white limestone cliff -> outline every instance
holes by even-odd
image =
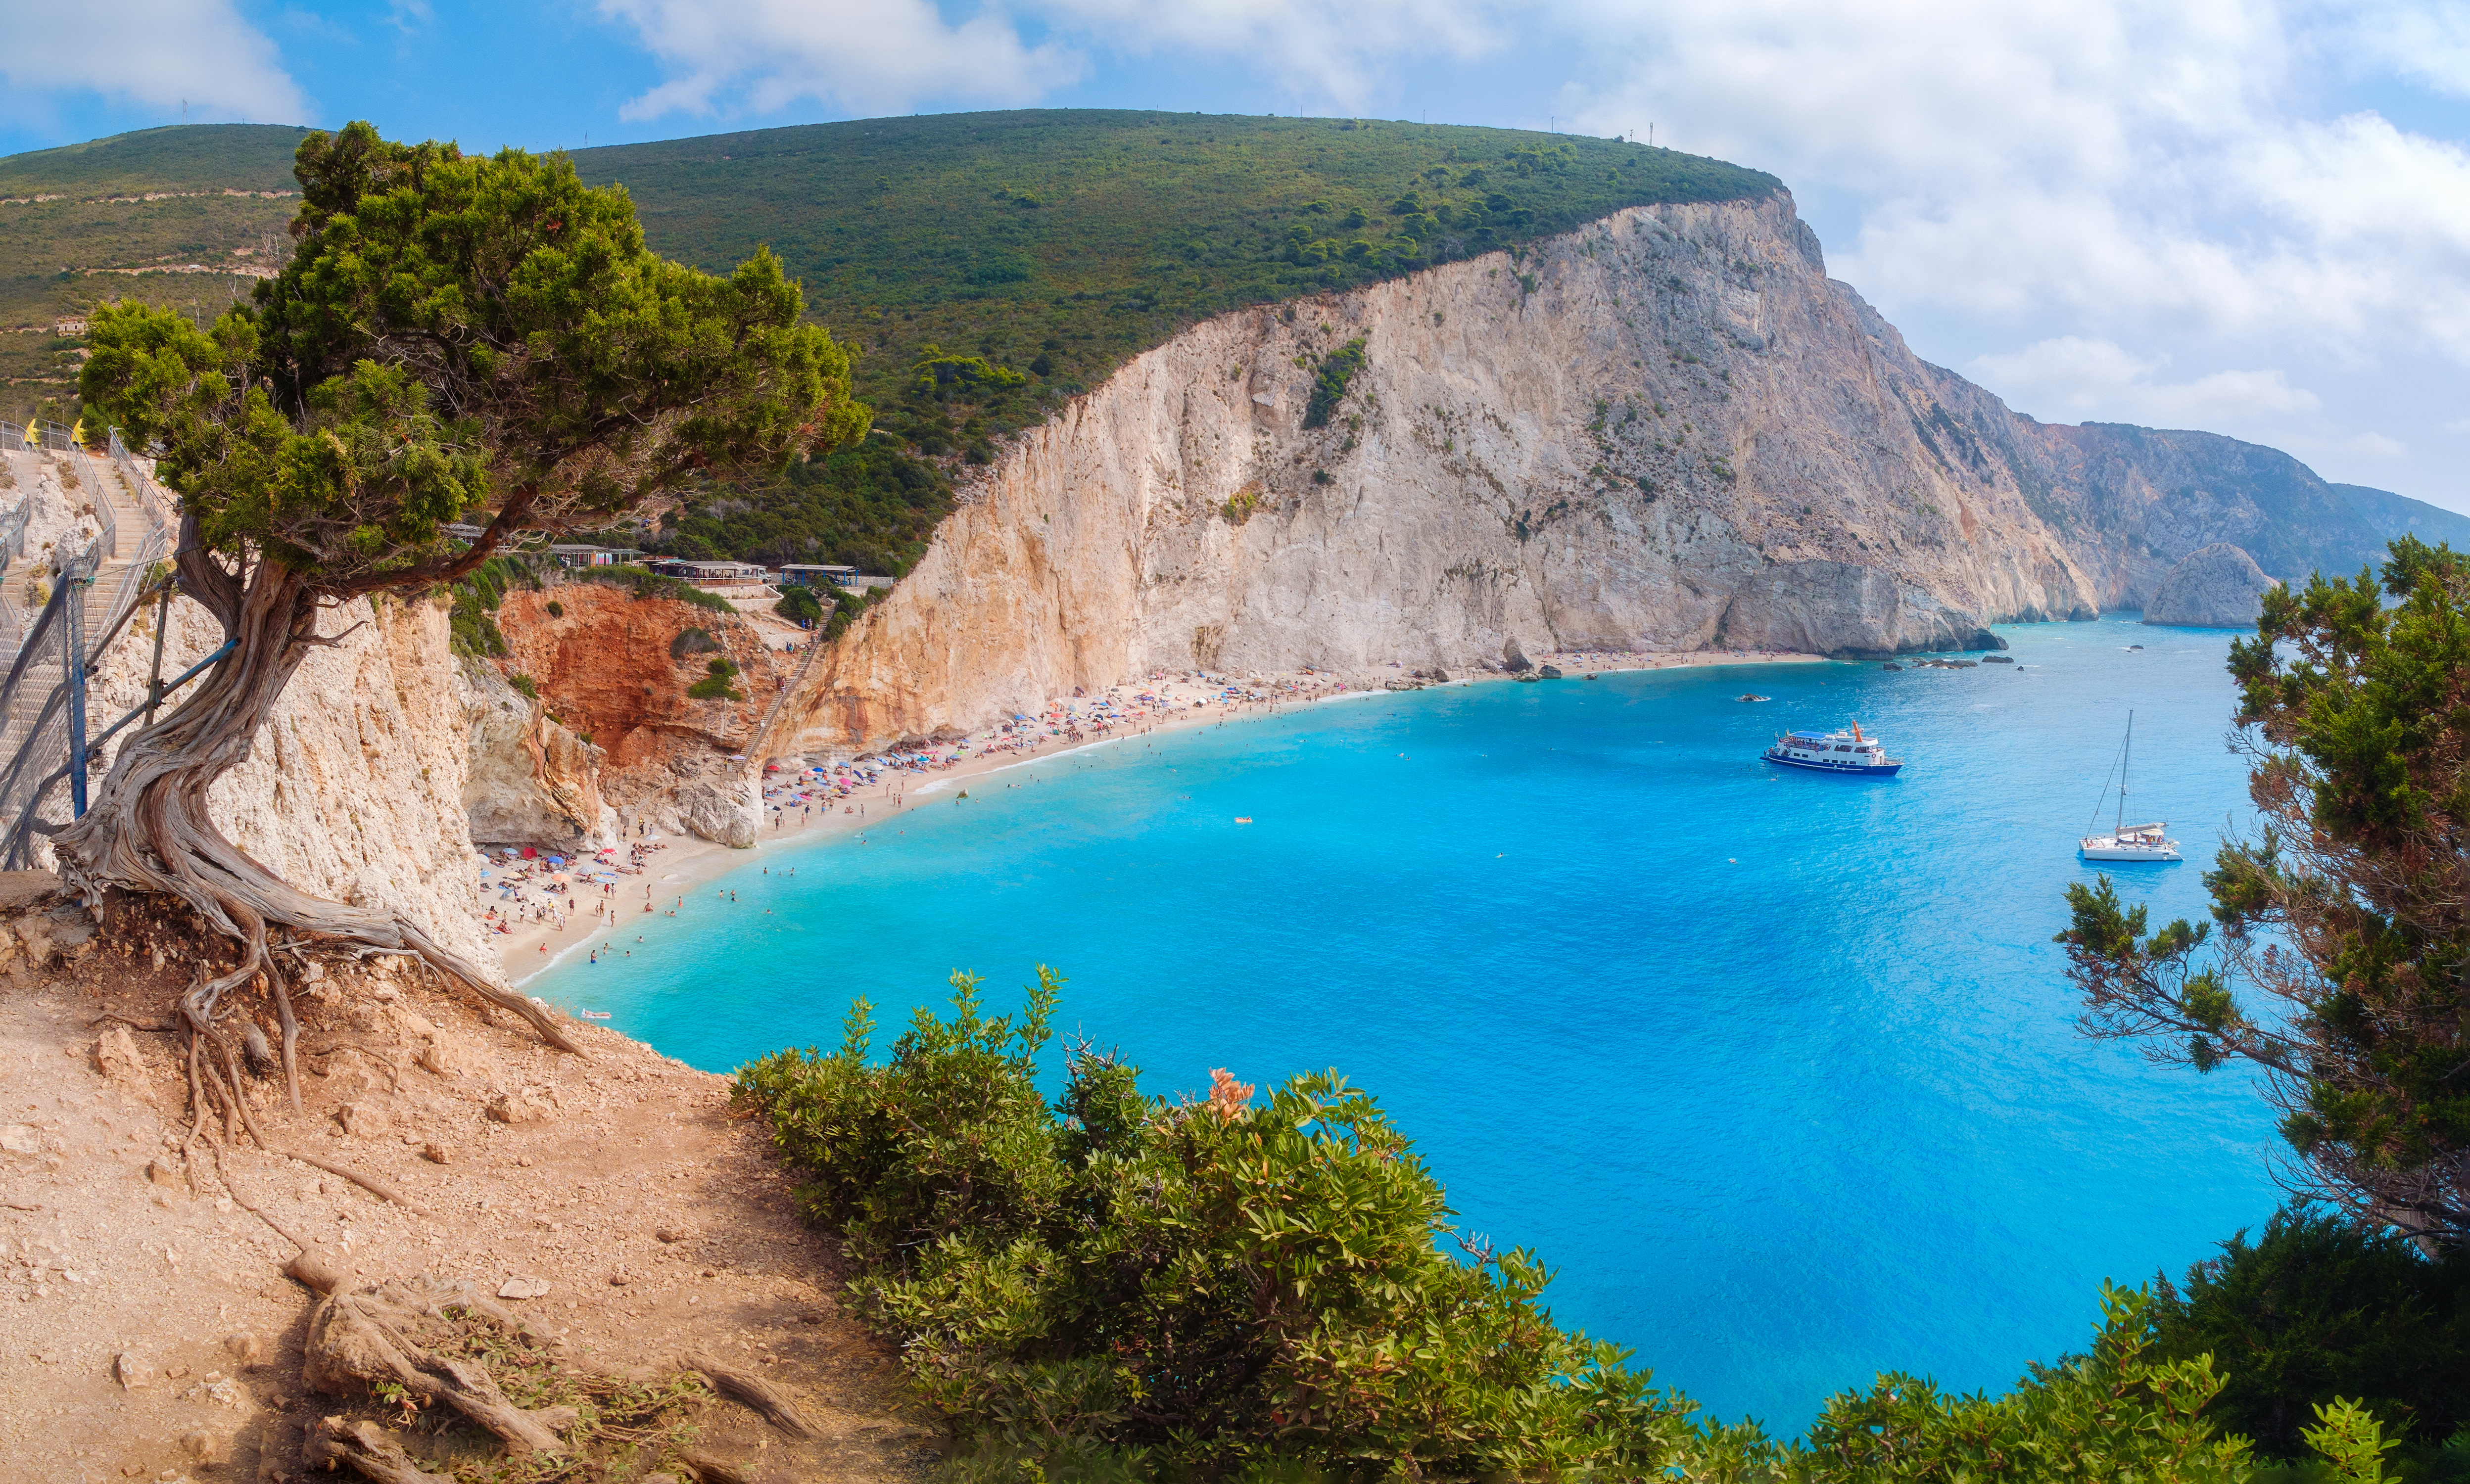
[[[1920,360],[1850,287],[1826,278],[1816,242],[1783,194],[1759,201],[1633,208],[1513,258],[1499,253],[1321,299],[1223,315],[1132,359],[1098,388],[1013,442],[969,488],[917,568],[841,642],[802,702],[804,746],[853,745],[986,720],[1044,698],[1161,668],[1359,668],[1390,661],[1457,669],[1497,661],[1509,642],[1527,650],[1766,647],[1848,656],[1998,645],[1988,622],[2092,615],[2097,585],[2032,509],[2013,460],[1988,451],[2011,414],[1976,387]],[[1361,337],[1366,358],[1326,427],[1304,427],[1317,371],[1331,353]]]
[[[472,756],[476,694],[471,679],[449,648],[446,608],[431,600],[362,599],[321,614],[319,633],[338,641],[312,653],[288,685],[274,717],[253,741],[249,756],[209,791],[210,812],[229,839],[303,891],[335,899],[386,908],[418,922],[439,944],[494,973],[498,958],[480,935],[476,908],[478,868],[463,797]],[[90,713],[97,730],[143,702],[152,658],[154,611],[147,608],[104,654],[90,692]],[[222,635],[201,607],[182,598],[172,604],[162,664],[167,681],[212,653]]]

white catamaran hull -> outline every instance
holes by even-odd
[[[2123,846],[2087,840],[2080,848],[2080,858],[2094,861],[2146,862],[2174,862],[2183,859],[2178,850],[2138,846]]]
[[[2092,861],[2149,862],[2174,862],[2181,859],[2177,842],[2163,838],[2164,825],[2155,824],[2122,830],[2110,836],[2085,836],[2080,843],[2080,858]]]

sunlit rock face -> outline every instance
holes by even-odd
[[[2264,594],[2279,585],[2242,547],[2219,542],[2193,552],[2163,576],[2152,597],[2145,603],[2143,621],[2149,624],[2212,627],[2251,627],[2261,618]]]
[[[840,646],[805,711],[810,741],[851,743],[985,719],[1154,668],[1494,664],[1512,640],[1527,650],[1766,647],[1852,656],[1996,645],[1989,622],[2093,615],[2100,585],[2034,508],[2032,426],[1973,385],[1919,360],[1849,287],[1826,278],[1817,242],[1782,194],[1756,202],[1634,208],[1513,260],[1497,254],[1320,300],[1223,315],[1143,356],[1014,445],[970,487],[919,568]],[[1365,360],[1321,427],[1306,427],[1324,358],[1361,337]]]

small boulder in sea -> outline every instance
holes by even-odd
[[[1988,655],[1983,657],[1980,662],[1986,664],[2013,664],[2017,662],[2011,657],[2000,655]]]
[[[1899,664],[1892,662],[1882,663],[1881,669],[1888,671],[1896,671],[1900,672],[1904,667]]]
[[[1558,667],[1550,664],[1544,664],[1538,669],[1538,674],[1541,679],[1556,680],[1563,678],[1563,673]]]

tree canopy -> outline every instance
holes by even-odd
[[[2213,924],[2176,921],[2149,932],[2144,907],[2125,905],[2109,880],[2067,889],[2073,923],[2062,935],[2092,1034],[2138,1039],[2155,1058],[2205,1071],[2232,1062],[2259,1069],[2297,1163],[2294,1183],[2361,1218],[2458,1246],[2470,1233],[2470,560],[2404,536],[2382,569],[2268,593],[2254,638],[2234,642],[2228,666],[2240,684],[2239,740],[2251,758],[2249,789],[2262,827],[2224,847],[2207,880]]]
[[[665,261],[648,249],[622,187],[586,188],[566,160],[511,150],[478,158],[448,145],[389,143],[364,123],[304,140],[296,163],[303,197],[288,263],[253,298],[201,329],[177,313],[131,303],[98,310],[80,390],[86,404],[159,454],[158,475],[182,496],[205,546],[230,556],[254,546],[330,594],[423,584],[457,574],[513,528],[592,525],[711,473],[781,467],[795,452],[834,448],[863,434],[870,413],[848,396],[848,357],[821,327],[800,324],[801,293],[766,249],[721,277]],[[491,522],[491,539],[460,551],[441,528],[459,520]]]

